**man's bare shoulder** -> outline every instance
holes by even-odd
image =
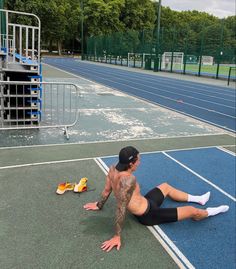
[[[109,173],[111,171],[115,171],[116,170],[114,165],[111,165],[109,168]]]
[[[113,165],[109,167],[108,176],[108,177],[112,178],[114,175],[116,171],[115,166]]]

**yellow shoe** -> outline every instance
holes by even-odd
[[[64,183],[60,183],[58,186],[56,193],[59,194],[63,194],[67,191],[69,190],[73,190],[75,186],[75,183],[63,182]]]
[[[75,192],[82,192],[87,191],[87,183],[88,179],[85,177],[83,178],[81,178],[79,183],[77,184],[75,184],[74,191]]]

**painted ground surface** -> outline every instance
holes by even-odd
[[[194,266],[198,268],[209,268],[214,253],[220,266],[232,266],[235,243],[229,235],[235,225],[235,220],[231,218],[234,213],[234,201],[214,187],[200,178],[205,178],[232,196],[235,189],[233,162],[235,149],[235,137],[221,129],[147,102],[104,86],[44,65],[44,80],[70,82],[76,83],[80,88],[81,95],[79,107],[80,117],[78,124],[70,130],[70,139],[66,141],[61,130],[56,129],[0,132],[0,241],[0,268],[6,269],[15,268],[23,269],[34,268],[86,268],[91,269],[96,268],[143,268],[152,269],[158,266],[165,269],[184,268]],[[197,194],[210,189],[212,194],[209,206],[225,202],[230,205],[230,211],[226,214],[198,223],[189,221],[171,225],[147,228],[141,225],[128,213],[123,231],[123,244],[119,253],[114,250],[109,255],[100,250],[100,244],[111,237],[113,233],[113,221],[116,204],[112,194],[102,212],[87,212],[83,210],[83,205],[88,202],[97,200],[103,190],[105,171],[101,164],[100,159],[111,162],[115,160],[120,149],[128,144],[137,147],[142,154],[142,165],[137,173],[143,192],[161,181],[168,180],[177,186]],[[84,176],[88,177],[88,187],[91,191],[77,195],[70,191],[61,196],[54,194],[58,183],[65,181],[77,182]],[[196,234],[204,241],[203,249],[199,248],[199,237],[195,243]],[[226,260],[222,254],[225,250],[230,260]],[[175,204],[167,200],[165,206]],[[218,251],[219,245],[223,246],[222,251]],[[196,263],[195,257],[202,257]],[[189,171],[178,163],[190,168]],[[210,245],[206,245],[210,236]],[[212,248],[209,253],[207,246]],[[190,170],[195,171],[194,175]],[[146,181],[147,176],[150,180]]]

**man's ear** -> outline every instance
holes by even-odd
[[[134,165],[134,163],[130,162],[129,165],[129,166],[131,169]]]

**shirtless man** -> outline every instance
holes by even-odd
[[[87,210],[101,210],[113,190],[117,202],[117,206],[115,220],[115,235],[109,240],[104,242],[101,247],[103,251],[110,251],[114,246],[119,250],[121,246],[121,237],[122,225],[125,218],[126,210],[133,214],[138,220],[141,223],[148,226],[155,225],[162,223],[173,222],[191,218],[194,220],[200,220],[224,212],[228,211],[229,208],[226,204],[218,207],[203,209],[199,209],[192,206],[186,206],[174,208],[160,208],[161,205],[165,198],[168,197],[175,201],[186,202],[194,202],[203,205],[209,200],[210,192],[200,196],[194,196],[176,189],[166,183],[161,184],[150,191],[144,196],[141,195],[139,186],[133,173],[136,170],[140,163],[140,156],[138,150],[133,147],[129,146],[122,149],[119,154],[119,163],[115,166],[111,166],[107,175],[105,187],[102,193],[101,198],[98,202],[88,203],[83,207]]]

